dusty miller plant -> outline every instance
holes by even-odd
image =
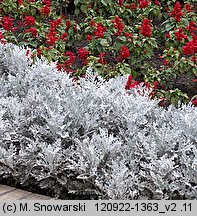
[[[88,77],[79,80],[79,84],[73,83],[67,74],[56,70],[56,63],[48,64],[44,58],[38,59],[34,62],[26,55],[26,48],[18,47],[11,44],[0,45],[0,182],[9,182],[12,178],[12,184],[32,189],[39,188],[49,195],[65,199],[69,198],[78,199],[197,199],[197,127],[196,123],[197,115],[197,109],[190,104],[177,107],[170,106],[167,110],[159,107],[157,100],[151,100],[147,97],[148,93],[143,96],[138,96],[137,91],[125,92],[124,87],[127,77],[119,77],[106,82],[99,80],[95,72],[88,68]],[[145,91],[142,86],[140,91]]]

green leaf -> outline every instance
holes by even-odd
[[[134,79],[137,77],[137,72],[135,70],[131,69],[131,74]]]
[[[167,24],[165,27],[165,29],[167,32],[174,28],[174,25]]]
[[[125,75],[126,74],[130,74],[131,72],[131,68],[129,67],[125,67],[124,70]]]
[[[87,13],[88,10],[86,6],[85,5],[81,5],[81,7],[80,8],[83,13]]]
[[[195,68],[193,68],[192,71],[195,76],[197,76],[197,69]]]
[[[105,6],[107,6],[107,1],[105,0],[101,0],[101,3]]]
[[[182,18],[181,21],[183,22],[184,26],[188,26],[189,24],[189,23],[188,19],[184,18]]]
[[[101,39],[100,42],[101,45],[107,47],[105,46],[109,46],[108,41],[105,39]]]
[[[77,6],[79,4],[80,0],[74,0],[74,5]]]
[[[74,13],[75,13],[76,16],[80,15],[79,14],[79,10],[80,9],[76,8]]]

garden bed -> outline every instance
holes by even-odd
[[[128,77],[118,77],[107,82],[101,80],[95,84],[93,71],[89,67],[86,78],[80,78],[80,85],[73,84],[72,79],[63,72],[58,72],[55,64],[49,64],[44,58],[38,59],[32,65],[32,59],[26,56],[26,50],[11,44],[0,45],[0,54],[1,58],[0,73],[0,182],[5,183],[36,192],[40,192],[46,195],[62,199],[196,199],[197,195],[196,155],[197,145],[196,107],[192,104],[182,105],[177,108],[171,105],[166,109],[159,107],[159,100],[149,98],[149,93],[144,86],[125,91],[124,86]]]

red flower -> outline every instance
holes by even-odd
[[[27,57],[30,53],[30,50],[26,50],[26,55]]]
[[[150,25],[149,24],[151,20],[148,20],[147,18],[145,19],[144,19],[142,24],[140,34],[144,35],[146,37],[151,37],[152,33],[152,29]]]
[[[108,63],[105,61],[104,62],[104,57],[106,53],[104,52],[102,52],[99,56],[98,62],[104,65]]]
[[[58,39],[58,38],[54,36],[51,34],[50,35],[51,31],[47,36],[46,34],[46,41],[45,42],[51,46],[53,46]]]
[[[1,31],[0,33],[0,40],[4,38],[3,34],[2,33]]]
[[[13,32],[17,31],[19,28],[20,27],[14,27],[10,30]]]
[[[65,56],[68,56],[68,60],[65,61],[64,66],[67,67],[69,66],[70,67],[74,62],[76,58],[76,57],[73,52],[67,52],[66,51]]]
[[[179,28],[177,32],[175,32],[175,36],[177,41],[181,41],[183,39],[187,39],[187,35],[185,35],[182,28]]]
[[[159,81],[154,81],[153,83],[154,87],[152,88],[156,89],[159,83],[157,82]]]
[[[129,90],[130,89],[130,85],[132,82],[132,75],[129,75],[127,81],[126,80],[125,90]]]
[[[194,12],[194,10],[192,8],[195,6],[192,6],[188,3],[186,3],[184,7],[188,12]]]
[[[35,20],[34,17],[30,16],[25,16],[25,20],[24,24],[25,26],[30,25],[28,26],[33,25],[35,24]]]
[[[196,52],[197,48],[194,47],[196,47],[193,41],[189,41],[191,42],[186,43],[186,45],[182,47],[182,51],[184,55],[192,55]]]
[[[167,37],[165,38],[171,38],[170,34],[168,33],[164,35]]]
[[[4,37],[1,31],[0,34],[0,43],[5,44],[6,44],[5,39],[4,41]]]
[[[166,66],[169,62],[170,61],[166,59],[165,61],[164,59],[163,65]]]
[[[40,48],[37,48],[37,56],[41,56],[42,54],[42,52]]]
[[[42,14],[47,15],[45,16],[49,16],[49,15],[51,11],[50,7],[46,5],[44,7],[40,9]]]
[[[194,21],[190,21],[192,22],[189,22],[189,26],[185,28],[192,34],[195,30],[196,32],[197,28],[195,28],[195,24]]]
[[[91,35],[86,35],[87,40],[89,41],[93,40],[92,39]]]
[[[105,25],[104,28],[101,23],[97,23],[96,28],[97,29],[93,31],[92,34],[93,35],[97,37],[98,38],[104,38],[104,34],[106,30],[106,29]]]
[[[192,56],[191,61],[196,62],[197,62],[196,56]],[[195,83],[197,80],[197,78],[196,80]],[[194,81],[193,80],[193,82],[194,82]]]
[[[66,20],[66,29],[69,29],[71,25],[70,21],[68,20]]]
[[[33,37],[36,37],[37,35],[37,29],[33,27],[30,28],[25,30],[25,32],[30,32]]]
[[[15,19],[6,16],[2,16],[4,17],[0,20],[3,22],[2,26],[5,30],[10,31],[12,29],[13,23],[11,22]]]
[[[68,33],[64,32],[66,33],[64,33],[60,36],[60,40],[61,39],[65,41],[69,40],[67,39]]]
[[[160,106],[166,106],[167,104],[167,100],[168,102],[167,98],[163,97],[160,97],[159,107]]]
[[[130,90],[130,89],[135,87],[139,85],[138,81],[134,81],[132,78],[132,75],[129,75],[127,81],[126,80],[125,90]]]
[[[123,24],[121,19],[117,16],[115,16],[115,20],[110,21],[113,23],[114,23],[114,28],[118,30],[114,35],[120,35],[122,33],[124,26],[124,24]]]
[[[124,36],[126,37],[126,40],[132,40],[133,36],[132,33],[124,32]]]
[[[139,6],[139,8],[144,8],[148,7],[148,3],[150,2],[142,0],[141,0]]]
[[[197,106],[197,98],[194,100],[192,100],[192,104],[195,106]]]
[[[90,52],[91,51],[87,50],[83,47],[79,49],[78,52],[78,57],[82,60],[84,64],[87,64],[87,59]]]
[[[192,55],[196,53],[197,53],[197,36],[194,34],[192,34],[193,38],[191,41],[187,42],[185,46],[182,47],[182,52],[186,55],[190,55],[188,54]]]
[[[177,22],[181,22],[180,21],[181,18],[184,14],[181,9],[181,6],[179,2],[175,2],[177,3],[175,4],[173,9],[170,14],[170,15],[174,17],[174,18]]]
[[[68,18],[63,14],[61,14],[61,18],[65,20]]]
[[[159,5],[161,3],[157,0],[154,0],[155,5]]]
[[[122,5],[124,2],[124,0],[119,0],[119,4]]]
[[[50,25],[51,29],[55,29],[62,23],[62,19],[60,18],[56,20],[52,20],[54,21],[50,22]]]
[[[18,0],[18,2],[17,2],[19,6],[23,4],[24,3],[23,0]]]
[[[136,10],[137,8],[136,4],[134,3],[132,3],[130,7],[132,11],[133,10]]]
[[[124,60],[122,59],[126,59],[130,57],[130,53],[128,49],[128,48],[123,45],[122,46],[120,52],[120,54],[117,58],[117,60],[121,62],[122,61]]]
[[[51,2],[51,0],[42,0],[42,4],[44,4],[48,6],[50,6]]]
[[[91,20],[89,23],[90,26],[96,26],[96,25],[94,21],[95,20]]]

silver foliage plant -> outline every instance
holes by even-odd
[[[15,46],[11,44],[0,45],[0,182],[12,180],[15,185],[19,184],[25,187],[45,189],[51,195],[64,199],[70,198],[107,199],[197,199],[197,108],[190,104],[181,106],[177,108],[170,106],[167,110],[159,107],[157,100],[150,100],[145,92],[145,96],[139,96],[135,91],[125,92],[124,87],[127,77],[119,77],[106,82],[97,76],[97,83],[93,71],[88,67],[87,77],[79,80],[80,85],[74,84],[66,73],[57,71],[55,63],[49,65],[44,58],[38,59],[34,62],[26,54],[26,49]],[[141,87],[140,91],[146,91]]]

